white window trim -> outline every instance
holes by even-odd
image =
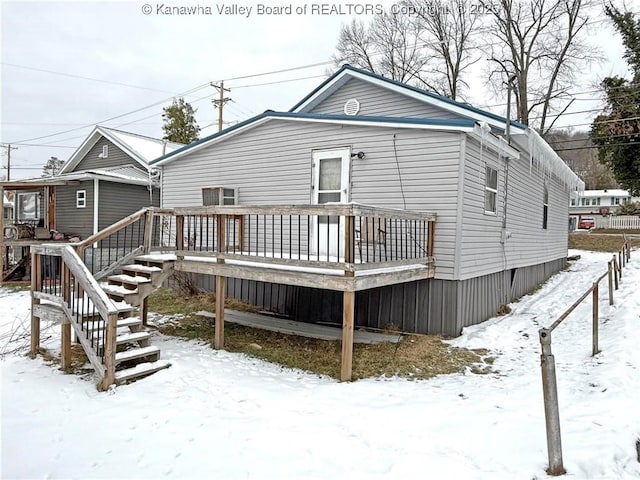
[[[487,215],[497,216],[498,206],[498,194],[499,174],[499,170],[491,165],[485,162],[485,170],[484,189],[483,204],[484,213]],[[493,169],[496,173],[496,188],[488,186],[487,168]],[[495,211],[486,210],[486,199],[487,193],[493,193],[495,196],[495,200],[494,204],[495,208]]]
[[[224,206],[225,204],[224,202],[225,198],[233,198],[234,203],[231,205],[238,205],[238,187],[222,186],[217,185],[213,186],[201,187],[201,194],[203,206]],[[204,194],[205,190],[219,190],[218,198],[219,202],[218,205],[204,205]],[[234,194],[233,197],[224,197],[224,190],[233,190]]]
[[[79,190],[77,191],[76,192],[76,208],[86,208],[87,204],[87,201],[86,190]]]

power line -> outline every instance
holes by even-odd
[[[4,62],[0,62],[0,64],[11,67],[41,72],[49,74],[81,79],[86,80],[132,88],[165,93],[174,94],[175,92],[130,84],[119,82],[95,78],[72,74],[55,71],[33,67]]]
[[[130,115],[153,107],[164,103],[173,99],[176,96],[172,96],[141,108],[135,109],[135,110],[93,123],[87,124],[83,126],[47,135],[21,140],[13,143],[21,143],[48,138],[76,131],[93,126],[94,125],[110,121]],[[187,95],[189,93],[193,93],[209,86],[209,83],[195,87],[177,96]]]

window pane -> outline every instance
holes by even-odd
[[[485,191],[485,211],[495,213],[496,211],[496,194],[495,192]]]
[[[319,178],[319,190],[341,190],[341,158],[320,159]]]
[[[223,190],[224,194],[223,192],[224,197],[229,197],[233,198],[234,196],[234,189],[228,188],[224,188]]]
[[[219,189],[215,188],[203,188],[202,190],[203,202],[203,206],[219,205],[219,199],[218,197]]]
[[[318,198],[318,203],[321,204],[331,202],[340,202],[341,198],[341,194],[339,192],[337,193],[319,193]]]
[[[486,186],[490,188],[497,189],[497,170],[494,169],[488,166],[486,166]]]

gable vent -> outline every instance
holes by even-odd
[[[353,116],[357,114],[359,112],[360,108],[360,104],[358,100],[354,98],[352,98],[347,101],[344,106],[344,112],[346,115]]]

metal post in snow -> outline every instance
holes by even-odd
[[[592,356],[595,356],[599,351],[599,343],[598,338],[599,334],[598,330],[599,316],[599,305],[598,301],[599,289],[599,285],[597,282],[593,284],[592,291]]]
[[[613,262],[610,260],[608,263],[608,268],[607,272],[608,282],[609,304],[609,305],[613,305],[614,303],[613,288]]]
[[[563,466],[561,440],[558,399],[554,356],[551,351],[551,331],[543,327],[539,332],[539,336],[542,349],[541,358],[541,365],[544,405],[549,466],[547,473],[554,476],[566,474],[566,472]]]

